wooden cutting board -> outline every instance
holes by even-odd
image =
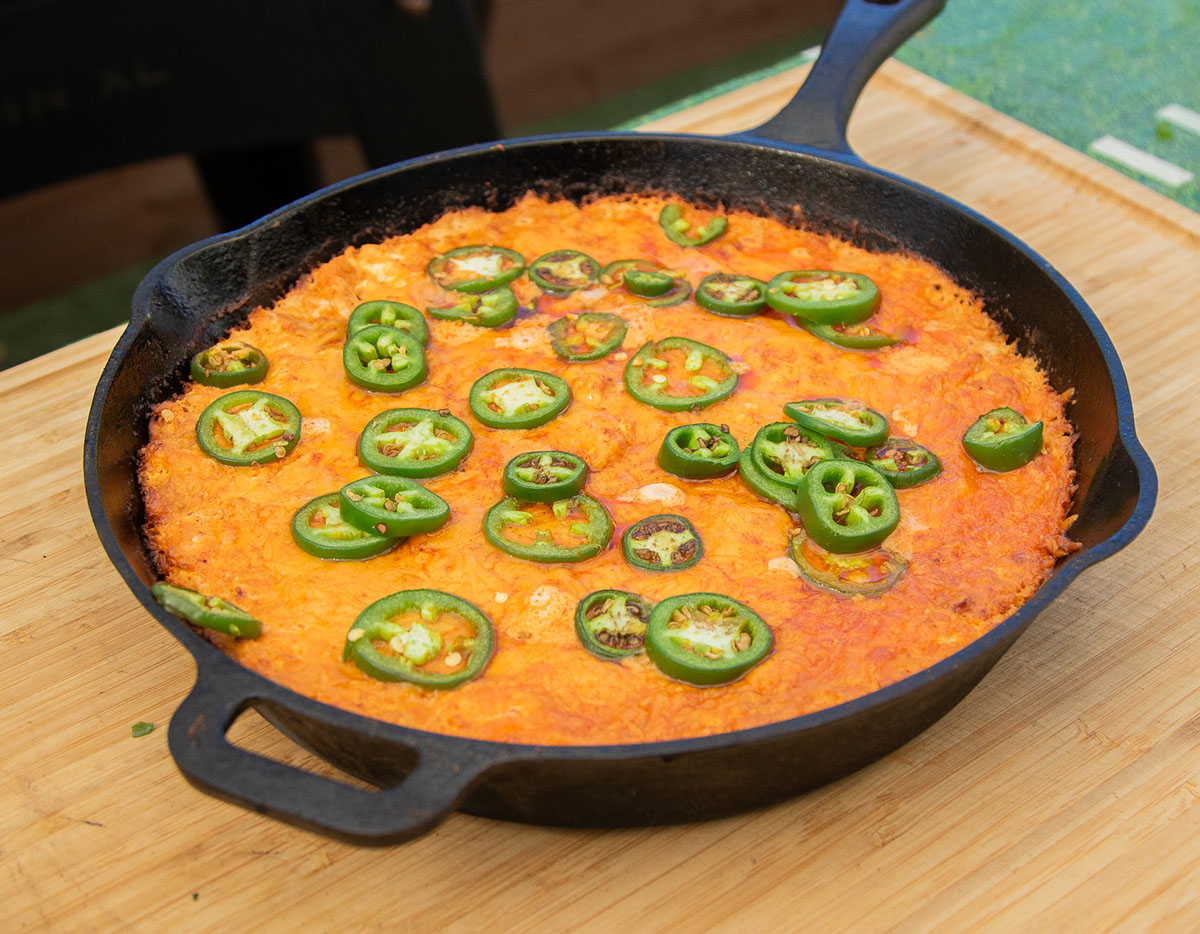
[[[1147,531],[1124,551],[1085,573],[1042,615],[976,691],[940,723],[888,758],[827,788],[765,810],[708,823],[655,829],[572,831],[453,816],[432,834],[401,847],[377,851],[336,843],[208,797],[185,783],[166,750],[166,724],[194,678],[191,657],[136,604],[100,548],[86,511],[80,465],[83,427],[92,390],[118,332],[109,331],[0,375],[0,471],[10,495],[0,510],[0,897],[7,930],[136,931],[325,930],[796,930],[1200,930],[1200,590],[1194,576],[1200,563],[1200,433],[1197,426],[1200,217],[1081,155],[891,61],[870,84],[851,128],[851,141],[868,160],[946,191],[1012,230],[1057,265],[1091,303],[1115,342],[1130,379],[1140,432],[1163,484],[1157,512]],[[659,120],[653,128],[720,132],[752,126],[777,110],[803,76],[796,69]],[[335,774],[249,713],[230,733],[240,745],[328,775]],[[157,724],[154,733],[134,739],[129,729],[139,719]]]

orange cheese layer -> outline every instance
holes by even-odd
[[[203,454],[194,440],[197,417],[223,390],[194,385],[155,410],[141,468],[150,540],[165,579],[228,599],[263,622],[259,640],[214,639],[242,664],[305,695],[366,715],[431,731],[499,741],[556,744],[628,743],[690,737],[772,723],[852,699],[928,667],[988,631],[1034,593],[1070,544],[1064,535],[1072,479],[1071,434],[1063,402],[1033,360],[1018,355],[976,300],[927,262],[901,255],[877,254],[756,216],[732,213],[727,234],[700,249],[675,246],[656,224],[663,201],[602,199],[580,206],[528,197],[506,212],[457,211],[407,236],[349,250],[307,275],[273,307],[257,309],[235,336],[266,351],[271,373],[259,388],[291,399],[304,415],[301,440],[286,460],[261,467],[225,467]],[[397,396],[366,393],[343,376],[342,351],[347,317],[363,300],[392,299],[425,308],[448,300],[424,273],[429,259],[456,246],[502,244],[532,259],[556,248],[580,249],[602,263],[641,256],[684,271],[693,284],[712,271],[740,272],[766,280],[785,269],[826,268],[867,274],[882,291],[876,326],[906,336],[906,344],[874,352],[847,351],[825,344],[773,312],[746,320],[713,316],[691,302],[657,309],[600,288],[552,299],[523,277],[513,285],[525,310],[512,327],[494,331],[432,319],[428,381]],[[734,476],[705,482],[682,481],[656,466],[656,451],[669,428],[698,421],[727,424],[744,446],[762,425],[783,419],[783,403],[820,395],[857,398],[888,416],[894,434],[911,437],[938,453],[945,470],[935,482],[897,493],[903,518],[886,545],[912,559],[902,581],[880,598],[842,598],[806,587],[784,555],[791,521],[784,509],[759,499]],[[425,482],[452,506],[449,524],[368,561],[336,562],[313,558],[292,543],[289,520],[302,504],[368,473],[357,461],[357,435],[374,415],[394,407],[448,408],[471,425],[476,445],[457,472]],[[702,689],[669,680],[641,655],[618,663],[596,660],[575,638],[575,604],[589,592],[607,588],[637,591],[652,600],[694,591],[720,591],[753,607],[775,631],[774,653],[735,684]],[[390,593],[411,588],[445,589],[477,604],[496,625],[496,652],[482,677],[442,693],[370,679],[340,657],[347,632],[364,606]],[[614,516],[613,546],[579,565],[538,565],[504,554],[484,541],[482,515],[499,497],[503,466],[522,450],[560,449],[581,455],[593,470],[587,488]],[[623,389],[624,359],[646,340],[683,335],[727,351],[742,376],[734,394],[700,413],[667,413],[634,401]],[[564,414],[539,429],[493,431],[472,418],[466,403],[470,384],[493,368],[515,365],[559,374],[573,387],[573,402]],[[1006,474],[981,473],[964,453],[959,438],[978,415],[1003,405],[1045,422],[1045,451],[1026,467]],[[706,556],[689,571],[656,574],[630,568],[620,555],[620,534],[636,520],[662,511],[684,515],[702,535]],[[630,322],[622,352],[593,363],[567,364],[553,354],[545,326],[559,315],[587,309],[616,312]]]

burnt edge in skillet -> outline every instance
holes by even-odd
[[[575,825],[644,824],[712,817],[769,803],[854,771],[912,738],[959,702],[1032,620],[1083,568],[1127,544],[1148,520],[1156,489],[1153,470],[1133,435],[1132,412],[1124,376],[1107,336],[1074,290],[1042,260],[1001,229],[942,196],[846,157],[775,144],[676,136],[598,134],[586,137],[532,139],[443,153],[368,174],[295,203],[238,232],[214,238],[170,257],[152,271],[135,295],[133,319],[98,385],[85,440],[86,487],[97,529],[110,557],[140,600],[196,656],[200,679],[238,681],[251,704],[292,736],[350,773],[386,786],[405,778],[416,748],[422,757],[460,757],[473,763],[461,809],[502,818]],[[666,191],[695,202],[763,213],[873,249],[909,251],[941,266],[962,286],[975,292],[1021,350],[1039,358],[1056,388],[1076,387],[1077,522],[1071,533],[1085,548],[1065,562],[1029,602],[985,636],[929,669],[844,705],[762,727],[710,737],[614,747],[544,747],[503,744],[430,734],[351,714],[302,697],[237,665],[155,604],[146,587],[156,576],[141,533],[142,503],[136,483],[136,454],[146,440],[149,406],[180,391],[190,355],[243,321],[253,308],[276,301],[307,271],[351,246],[412,230],[459,206],[505,207],[528,190],[576,201],[589,195]],[[272,806],[269,797],[235,796],[241,803],[357,842],[377,842]],[[671,793],[681,782],[703,790],[700,806]],[[134,404],[108,405],[110,397]]]

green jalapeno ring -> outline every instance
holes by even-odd
[[[662,296],[676,286],[677,282],[676,278],[662,271],[650,271],[639,269],[629,269],[623,273],[622,280],[625,286],[629,291],[637,296],[655,298]]]
[[[873,350],[897,344],[904,343],[903,339],[864,323],[839,325],[821,325],[798,319],[794,319],[805,330],[822,341],[841,348],[855,350]]]
[[[225,394],[204,409],[196,424],[197,442],[204,453],[221,463],[231,466],[244,466],[267,463],[282,459],[293,450],[300,438],[302,418],[298,408],[285,398],[258,390],[241,390]],[[229,447],[222,443],[221,437],[229,442]],[[219,428],[222,436],[216,435]]]
[[[829,270],[790,270],[778,274],[767,284],[766,303],[776,310],[819,325],[856,324],[868,319],[878,308],[880,301],[879,291],[874,282],[865,275]]]
[[[454,688],[480,675],[490,660],[495,642],[492,622],[477,606],[455,595],[435,590],[422,589],[396,592],[373,602],[360,613],[348,632],[343,651],[343,661],[352,661],[359,670],[376,680],[408,682],[423,688],[440,689]],[[446,612],[463,618],[473,631],[473,636],[446,641],[436,630],[427,628]],[[406,628],[391,621],[392,617],[409,610],[418,612],[422,619]],[[423,667],[438,659],[449,671],[422,671]],[[390,656],[374,646],[376,641],[386,642],[395,654]]]
[[[577,314],[568,314],[556,319],[547,326],[552,348],[558,357],[569,362],[585,362],[601,359],[621,346],[627,331],[627,322],[617,315],[603,312],[585,312]],[[607,327],[607,333],[601,337],[591,333],[591,329]],[[580,345],[583,349],[575,350],[571,348]]]
[[[481,293],[464,294],[456,304],[447,306],[432,306],[426,309],[432,318],[441,320],[458,321],[482,328],[498,328],[512,321],[518,314],[519,304],[511,288],[503,286]]]
[[[746,445],[739,458],[738,465],[740,479],[754,492],[761,497],[782,506],[793,513],[796,509],[797,493],[794,487],[776,479],[776,475],[757,464],[753,452],[753,445]]]
[[[600,274],[600,283],[610,288],[620,287],[624,285],[624,277],[627,272],[635,270],[653,273],[661,272],[663,268],[659,263],[648,259],[635,258],[617,260],[605,265]]]
[[[724,475],[736,469],[740,453],[738,444],[725,425],[719,426],[708,423],[700,423],[689,425],[679,426],[670,430],[664,438],[656,458],[658,465],[667,472],[685,479],[708,479]]]
[[[625,559],[631,566],[643,570],[659,572],[684,570],[693,566],[699,562],[704,552],[702,540],[692,525],[685,517],[674,514],[660,514],[641,519],[626,529],[622,537],[622,548]]]
[[[400,392],[416,386],[425,380],[428,374],[426,358],[419,340],[400,329],[385,325],[368,325],[346,339],[343,349],[343,365],[346,376],[354,384],[368,390],[378,392]]]
[[[900,511],[895,492],[887,480],[872,467],[859,461],[832,459],[819,462],[810,469],[797,491],[797,509],[806,533],[815,543],[828,551],[840,554],[867,551],[882,543],[899,523]]]
[[[601,270],[600,265],[591,257],[577,250],[565,249],[547,252],[528,265],[529,278],[544,291],[559,295],[565,295],[598,281]]]
[[[370,420],[360,434],[358,447],[360,463],[378,473],[420,479],[431,478],[454,470],[472,449],[474,438],[469,426],[446,410],[437,411],[419,408],[399,408],[386,410]]]
[[[668,677],[700,687],[727,683],[737,679],[766,658],[774,644],[772,631],[762,618],[745,604],[721,594],[700,592],[669,597],[659,602],[652,611],[645,635],[645,654]]]
[[[480,293],[494,290],[518,278],[526,269],[523,255],[510,249],[489,245],[469,245],[450,250],[434,258],[427,266],[427,273],[436,284],[445,290],[472,293]]]
[[[665,234],[672,242],[685,247],[694,247],[707,244],[726,232],[728,225],[727,217],[717,216],[698,228],[695,237],[689,234],[692,224],[684,215],[682,207],[677,204],[667,204],[660,212],[659,223]]]
[[[423,347],[429,344],[429,329],[426,320],[418,309],[410,305],[389,300],[373,300],[358,305],[352,312],[347,323],[347,337],[352,336],[362,329],[371,325],[384,325],[397,328],[407,333],[418,341]]]
[[[644,649],[645,630],[654,605],[640,594],[610,589],[593,592],[584,597],[577,605],[575,616],[576,633],[584,648],[598,658],[615,661],[641,653]]]
[[[383,535],[373,531],[365,531],[352,525],[341,515],[339,494],[335,492],[315,497],[299,508],[293,516],[291,527],[293,539],[302,550],[315,557],[330,560],[353,560],[370,558],[390,550],[403,539],[399,536]]]
[[[837,554],[821,548],[799,527],[789,534],[788,555],[797,566],[803,579],[816,589],[844,597],[856,596],[877,597],[893,587],[908,567],[908,560],[890,549],[880,546],[858,553]]]
[[[567,382],[560,377],[542,371],[519,368],[501,368],[490,372],[476,380],[469,392],[469,406],[474,416],[486,426],[497,429],[533,428],[548,423],[564,411],[571,401],[571,391]]]
[[[729,357],[718,349],[684,337],[670,337],[655,341],[649,341],[628,361],[624,373],[624,384],[627,392],[638,401],[666,411],[682,411],[711,405],[730,395],[736,387],[739,378]],[[671,351],[684,351],[687,355],[685,370],[694,370],[697,374],[689,382],[702,390],[699,395],[675,395],[669,392],[669,383],[664,375],[661,380],[653,379],[659,369],[667,368],[657,355]],[[698,373],[706,359],[713,361],[722,372],[722,379],[717,381]],[[647,382],[646,373],[651,377]]]
[[[555,450],[527,452],[510,459],[504,470],[502,484],[505,494],[527,502],[555,502],[567,499],[581,491],[585,485],[589,471],[587,464],[577,455]]]
[[[692,293],[691,284],[681,277],[673,277],[674,285],[666,292],[656,297],[644,299],[642,303],[649,307],[667,307],[677,305],[686,300]]]
[[[938,476],[942,470],[940,459],[931,451],[913,440],[901,437],[889,437],[886,441],[867,450],[863,459],[883,475],[896,490],[914,487]]]
[[[773,482],[796,489],[802,484],[807,473],[815,464],[834,457],[832,442],[823,434],[791,422],[776,422],[764,426],[757,433],[749,448],[754,467]]]
[[[237,385],[258,383],[265,379],[269,366],[265,354],[258,348],[239,340],[226,340],[200,351],[191,358],[190,373],[192,380],[202,385],[225,388]]]
[[[169,612],[199,627],[223,633],[238,638],[258,638],[263,630],[261,622],[221,598],[209,596],[159,580],[151,588],[152,593],[160,604]]]
[[[965,450],[977,464],[991,471],[1006,472],[1022,467],[1032,461],[1041,451],[1043,444],[1043,421],[1029,423],[1023,415],[1008,407],[993,409],[975,421],[963,436],[962,443]]]
[[[354,480],[339,491],[339,506],[342,518],[356,528],[385,536],[408,536],[431,532],[443,526],[450,518],[449,506],[442,498],[415,481],[404,477],[384,475],[378,475]]]
[[[765,306],[767,284],[757,279],[739,274],[723,273],[713,273],[702,279],[696,289],[695,300],[700,307],[714,314],[730,317],[747,317],[757,314]]]
[[[570,510],[577,509],[583,513],[585,522],[572,524],[572,529],[584,536],[585,541],[576,545],[558,545],[547,536],[530,543],[515,542],[503,534],[507,526],[525,524],[531,516],[521,508],[527,502],[507,495],[486,512],[483,523],[484,536],[492,545],[512,556],[538,562],[573,563],[591,558],[605,549],[611,539],[612,521],[603,505],[591,497],[581,493],[569,499],[555,503],[554,508],[564,504],[563,511],[568,518]]]
[[[827,397],[801,400],[785,404],[784,409],[785,414],[803,427],[856,447],[867,447],[883,443],[887,439],[889,426],[886,417],[856,400]]]

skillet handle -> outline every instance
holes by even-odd
[[[852,109],[871,75],[905,40],[942,10],[946,0],[848,0],[845,5],[806,80],[788,104],[772,119],[738,136],[811,146],[829,151],[854,155],[845,137]]]
[[[249,681],[222,672],[219,687],[211,686],[201,666],[196,685],[172,717],[168,735],[169,748],[184,777],[203,791],[267,815],[350,843],[382,846],[399,843],[429,832],[449,815],[487,763],[464,761],[464,756],[452,762],[432,750],[417,750],[416,767],[397,785],[372,792],[290,766],[234,746],[225,735],[231,724],[261,693]]]

